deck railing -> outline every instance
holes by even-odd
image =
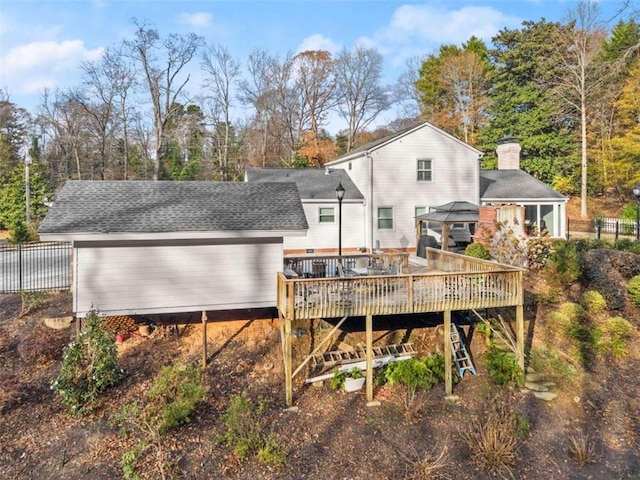
[[[342,255],[343,256],[333,255],[310,254],[302,255],[286,255],[284,258],[284,267],[294,272],[301,277],[312,277],[317,278],[337,276],[338,267],[338,263],[341,258],[344,270],[354,268],[359,258],[366,258],[371,266],[384,270],[390,270],[395,261],[400,271],[405,271],[408,265],[409,254],[399,251],[389,251],[384,253],[372,254],[367,253]]]
[[[278,274],[278,291],[277,306],[283,317],[291,319],[326,318],[336,317],[436,312],[447,310],[461,310],[522,305],[522,271],[516,268],[433,250],[427,258],[428,271],[395,275],[381,275],[352,277],[288,278],[282,274]]]

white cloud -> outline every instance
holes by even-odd
[[[179,15],[178,20],[181,23],[189,25],[195,27],[208,27],[212,25],[213,19],[213,14],[206,12],[198,12],[194,13],[183,13]]]
[[[305,51],[320,50],[324,50],[330,52],[333,56],[340,51],[341,47],[330,39],[320,34],[313,34],[303,40],[297,49],[298,53]]]
[[[57,77],[64,77],[70,70],[74,70],[81,62],[98,59],[103,54],[104,48],[99,48],[91,50],[86,49],[82,40],[68,40],[63,42],[47,41],[34,42],[17,46],[9,50],[4,56],[0,57],[0,69],[2,73],[2,83],[7,85],[12,92],[19,93],[35,92],[44,86],[53,87],[58,84]]]
[[[388,24],[380,29],[372,36],[359,39],[358,43],[370,46],[375,46],[397,66],[405,61],[409,57],[434,51],[442,44],[461,44],[473,36],[480,38],[489,43],[492,37],[501,29],[505,27],[515,28],[521,24],[522,19],[502,13],[494,8],[485,6],[467,6],[454,10],[448,9],[442,4],[435,6],[428,4],[410,4],[399,6],[394,12]]]

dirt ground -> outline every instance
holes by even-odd
[[[629,355],[622,360],[598,360],[587,370],[578,365],[574,376],[553,378],[558,398],[550,402],[536,399],[530,391],[497,387],[491,383],[482,360],[486,347],[484,336],[475,333],[470,348],[479,374],[466,376],[454,388],[455,399],[445,399],[443,385],[436,385],[427,395],[421,413],[406,416],[399,391],[393,387],[375,387],[374,396],[382,405],[367,408],[364,392],[346,394],[329,389],[328,382],[319,386],[303,385],[304,377],[318,373],[310,369],[295,380],[293,412],[285,410],[280,332],[268,322],[239,325],[225,324],[222,328],[210,329],[208,365],[205,380],[210,392],[188,424],[166,434],[164,444],[170,452],[168,478],[203,479],[348,479],[451,478],[494,478],[475,468],[461,434],[498,401],[505,403],[531,427],[513,466],[513,479],[640,479],[640,378],[639,317],[634,313],[635,333]],[[186,326],[145,339],[134,336],[118,346],[120,364],[126,374],[123,384],[106,392],[90,414],[79,420],[69,417],[49,385],[60,369],[60,354],[45,363],[27,356],[23,346],[45,318],[68,315],[72,306],[69,293],[52,294],[35,311],[20,318],[21,303],[19,295],[0,295],[0,478],[23,479],[122,479],[121,456],[135,441],[121,434],[108,420],[125,406],[141,400],[161,366],[179,362],[198,362],[201,356],[201,327]],[[221,417],[233,395],[243,393],[267,400],[268,427],[289,453],[283,468],[268,467],[253,456],[241,462],[218,439],[222,429]],[[441,350],[441,328],[418,328],[393,332],[390,337],[410,337],[423,354]],[[569,454],[570,438],[587,435],[594,448],[593,462],[581,467]],[[420,457],[445,450],[445,466],[430,477],[418,477],[413,468]],[[545,341],[541,322],[541,307],[529,306],[526,311],[529,338],[535,347]],[[293,340],[298,357],[311,349],[311,335],[304,334]],[[141,478],[160,478],[150,458],[141,464]],[[64,345],[76,331],[72,326],[54,339]],[[538,279],[532,278],[528,289],[536,290]],[[320,323],[313,329],[321,334]]]

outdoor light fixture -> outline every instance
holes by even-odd
[[[636,184],[633,188],[633,193],[636,198],[636,240],[640,240],[640,184]]]
[[[342,249],[342,203],[344,196],[345,192],[344,188],[340,182],[336,190],[336,195],[339,205],[339,229],[338,250],[339,260],[341,263]]]

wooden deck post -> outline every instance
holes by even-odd
[[[202,323],[202,348],[203,346],[202,355],[202,367],[204,370],[207,366],[207,357],[208,359],[207,350],[207,322],[208,320],[206,311],[202,311],[202,317],[201,315]]]
[[[452,395],[452,363],[451,334],[451,310],[444,310],[443,314],[444,320],[444,331],[443,335],[444,339],[444,349],[445,371],[445,392],[447,396]]]
[[[516,335],[517,357],[518,365],[521,369],[523,374],[523,380],[524,382],[525,368],[524,341],[524,324],[523,305],[521,304],[516,306]]]
[[[284,323],[284,327],[281,331],[284,338],[283,338],[285,381],[285,388],[286,404],[288,407],[292,406],[293,400],[292,364],[291,318],[286,317],[282,320]]]
[[[372,323],[372,315],[370,314],[366,316],[366,392],[367,402],[373,402],[373,353],[372,346],[373,342]]]

